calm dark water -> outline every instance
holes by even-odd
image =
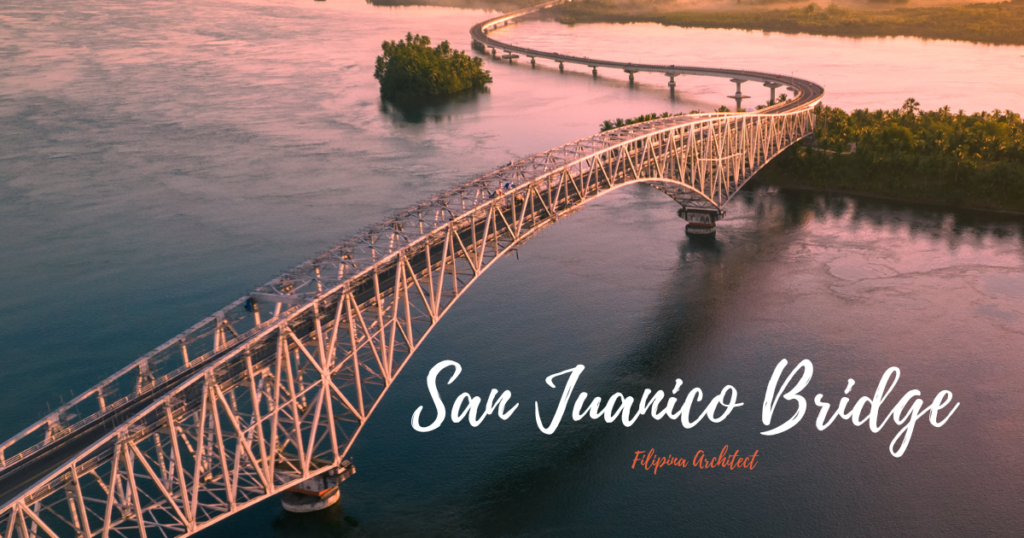
[[[546,231],[483,277],[426,342],[382,403],[351,453],[359,472],[343,485],[341,506],[312,516],[286,515],[273,500],[216,526],[206,536],[620,536],[627,535],[1016,536],[1024,524],[1024,464],[1017,454],[1024,438],[1024,249],[1021,217],[975,214],[812,193],[749,190],[732,203],[712,248],[689,244],[671,201],[649,188],[633,187],[608,196]],[[490,63],[495,79],[491,92],[465,102],[408,113],[381,104],[371,72],[380,41],[414,31],[468,49],[468,27],[487,13],[433,8],[378,9],[358,2],[84,0],[72,3],[9,1],[0,6],[0,325],[0,438],[12,435],[61,401],[287,268],[392,212],[513,159],[591,134],[604,119],[650,112],[717,108],[733,88],[727,81],[689,79],[673,102],[653,76],[631,91],[620,73],[594,81],[588,73]],[[895,107],[912,94],[929,107],[1020,108],[1020,48],[908,40],[854,40],[669,29],[646,25],[573,27],[534,23],[508,28],[509,39],[601,56],[791,71],[826,84],[830,105]],[[810,416],[779,437],[761,436],[760,407],[772,370],[780,359],[813,361],[815,375],[805,394],[835,403],[853,377],[853,398],[872,393],[886,367],[903,369],[893,399],[915,388],[928,400],[948,389],[961,406],[942,429],[919,421],[905,456],[891,457],[892,423],[876,434],[843,421],[817,432]],[[712,395],[731,383],[745,403],[723,422],[686,428],[642,417],[634,426],[566,419],[552,437],[537,431],[533,402],[550,409],[558,397],[543,378],[578,364],[586,365],[578,389],[602,396],[671,388],[677,378]],[[491,417],[478,427],[449,423],[426,435],[410,428],[412,411],[431,402],[424,381],[431,366],[446,358],[463,364],[463,375],[442,394],[510,389],[521,406],[507,422]],[[657,475],[629,468],[638,449],[691,458],[698,449],[715,454],[725,445],[760,457],[753,472],[663,468]],[[767,91],[744,88],[760,100]]]

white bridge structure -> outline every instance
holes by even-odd
[[[790,145],[813,132],[815,107],[824,90],[811,82],[771,74],[719,69],[630,64],[593,60],[508,46],[493,38],[498,27],[550,7],[549,3],[475,25],[471,36],[480,45],[558,62],[679,74],[726,77],[792,87],[795,99],[753,113],[676,116],[610,130],[519,160],[413,207],[328,250],[215,313],[72,400],[0,446],[0,534],[9,537],[188,536],[287,489],[307,496],[314,508],[337,500],[337,484],[355,470],[345,457],[371,414],[417,348],[463,293],[495,262],[540,231],[600,196],[632,183],[652,183],[681,203],[687,220],[713,224],[725,205],[760,168]]]

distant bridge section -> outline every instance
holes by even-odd
[[[682,204],[682,215],[699,224],[716,219],[727,202],[769,160],[814,129],[813,107],[823,95],[820,87],[807,81],[754,72],[603,62],[598,66],[628,66],[690,74],[736,77],[789,85],[797,92],[796,99],[749,114],[711,114],[669,117],[604,132],[522,159],[425,201],[339,244],[241,298],[136,361],[0,445],[0,531],[5,537],[66,536],[188,536],[282,491],[310,497],[313,505],[335,502],[338,483],[355,470],[345,457],[382,397],[429,333],[479,276],[510,251],[595,198],[634,183],[652,183]],[[487,46],[507,47],[483,32],[536,11],[537,7],[474,26],[473,37]],[[560,61],[595,61],[551,53],[540,57]],[[538,52],[531,49],[507,48],[513,53]]]
[[[706,76],[727,78],[736,84],[736,93],[727,97],[735,99],[739,109],[743,98],[749,98],[742,95],[741,85],[747,81],[760,82],[771,91],[770,103],[775,105],[776,88],[786,87],[795,93],[798,98],[772,109],[776,111],[796,110],[821,100],[825,90],[815,83],[790,76],[753,71],[710,67],[684,66],[623,62],[591,58],[540,50],[508,44],[493,38],[491,33],[525,17],[531,16],[566,2],[566,0],[556,0],[542,5],[509,13],[497,18],[482,22],[472,27],[470,32],[474,42],[480,50],[490,49],[492,56],[497,57],[497,51],[501,50],[509,61],[522,56],[528,57],[535,66],[537,57],[556,62],[563,71],[566,63],[586,66],[592,69],[594,77],[598,76],[598,68],[610,68],[628,73],[630,82],[634,82],[634,74],[639,72],[660,73],[669,77],[669,87],[673,92],[676,86],[675,77],[683,75]]]

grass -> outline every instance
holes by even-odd
[[[800,33],[852,37],[908,36],[932,39],[944,39],[1004,45],[1024,45],[1024,0],[1015,0],[1008,2],[937,7],[901,8],[881,11],[848,9],[833,5],[823,8],[814,3],[798,8],[763,10],[698,11],[667,11],[671,4],[650,0],[619,3],[608,0],[577,0],[561,8],[561,16],[576,22],[651,22],[684,27],[731,28],[796,34]],[[771,0],[746,0],[746,3],[763,3]],[[902,0],[875,0],[882,3],[894,3]]]

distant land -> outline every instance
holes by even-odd
[[[921,111],[916,100],[908,99],[900,109],[871,111],[864,109],[847,112],[837,108],[818,105],[815,136],[791,147],[769,163],[754,178],[762,184],[836,191],[900,200],[988,210],[1024,213],[1024,124],[1020,115],[1008,110],[968,114],[945,107],[931,111]]]
[[[708,10],[704,9],[679,10],[675,2],[656,1],[620,3],[607,0],[577,0],[560,8],[559,19],[563,22],[649,22],[686,27],[742,29],[756,31],[850,37],[885,37],[904,36],[931,39],[943,39],[1002,45],[1024,45],[1024,0],[1014,0],[1010,2],[905,7],[878,9],[879,2],[834,4],[823,7],[812,2],[783,8],[763,9],[765,4],[776,0],[740,0],[729,9]]]
[[[814,136],[797,143],[769,162],[752,180],[764,185],[834,191],[904,201],[1024,214],[1024,125],[1021,115],[1008,110],[968,114],[945,107],[932,111],[922,111],[918,102],[910,97],[899,110],[872,110],[862,109],[847,112],[837,108],[820,105],[815,109],[817,120]],[[653,113],[633,118],[608,120],[600,127],[602,131],[670,115]]]
[[[819,105],[815,136],[791,147],[765,166],[754,179],[757,183],[786,187],[828,190],[906,201],[1024,214],[1024,123],[1019,115],[1008,110],[967,114],[946,107],[925,113],[914,99],[908,99],[902,108],[894,110],[857,110],[850,112]],[[910,0],[914,6],[894,8],[884,0],[841,0],[824,9],[815,4],[780,8],[779,0],[697,0],[688,4],[667,0],[575,0],[544,12],[546,16],[566,24],[594,22],[651,22],[688,27],[727,28],[853,37],[906,36],[1024,46],[1024,1],[952,4],[942,0]],[[387,5],[434,5],[511,10],[527,5],[519,0],[368,0],[374,2],[395,2]],[[608,119],[600,127],[604,130],[654,118],[658,113],[627,119]]]
[[[677,2],[673,0],[576,0],[548,11],[550,17],[566,24],[602,22],[607,23],[625,23],[646,22],[685,27],[738,29],[756,31],[850,37],[891,37],[900,36],[955,40],[998,45],[1024,45],[1024,0],[972,4],[954,3],[943,0],[840,0],[823,7],[819,4],[781,0],[702,0]],[[467,8],[486,8],[506,11],[534,4],[529,0],[367,0],[374,5],[431,5]]]
[[[537,2],[518,0],[366,0],[368,4],[379,6],[427,6],[450,7],[468,9],[481,9],[496,10],[506,12],[521,9],[541,2]]]

